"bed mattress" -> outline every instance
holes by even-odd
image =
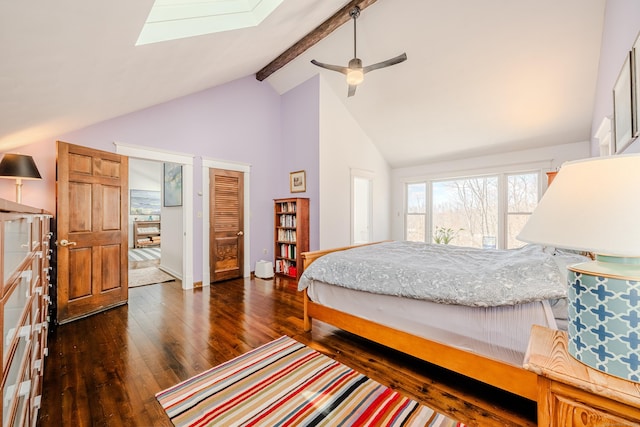
[[[552,304],[547,300],[532,302],[510,306],[486,307],[473,307],[460,305],[440,304],[428,301],[359,291],[336,286],[313,280],[308,289],[308,295],[312,301],[381,324],[454,347],[506,362],[521,367],[528,343],[531,327],[534,323],[554,330],[558,328],[556,317],[563,318],[566,307],[561,304]]]

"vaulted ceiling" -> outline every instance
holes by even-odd
[[[350,21],[264,80],[282,94],[319,72],[393,167],[457,157],[588,140],[594,103],[605,0],[378,0],[363,11],[358,21],[358,55],[366,66],[406,52],[407,62],[367,74],[354,97],[348,98],[344,75],[312,66],[310,59],[345,66],[353,55],[353,28]],[[346,4],[345,0],[302,1],[285,0],[257,26],[135,46],[154,1],[150,0],[91,2],[75,0],[59,0],[35,3],[27,1],[2,2],[0,10],[0,151],[48,138],[246,76],[254,74]]]

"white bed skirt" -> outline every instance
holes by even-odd
[[[358,291],[313,281],[307,291],[311,300],[326,306],[400,330],[454,347],[506,362],[521,367],[529,340],[531,326],[535,324],[554,329],[558,328],[548,301],[534,302],[512,306],[488,307],[471,307],[467,306],[439,304],[427,301]]]

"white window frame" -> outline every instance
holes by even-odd
[[[507,245],[508,224],[507,217],[510,213],[508,211],[508,200],[507,196],[509,176],[534,173],[538,175],[538,201],[541,197],[546,183],[544,179],[547,168],[524,168],[505,171],[488,171],[485,173],[463,173],[454,175],[433,177],[425,179],[408,180],[404,182],[404,210],[403,231],[404,239],[407,240],[407,219],[409,215],[421,215],[419,214],[409,214],[408,209],[408,185],[426,183],[425,196],[426,203],[425,222],[425,230],[424,241],[428,243],[432,242],[433,228],[432,201],[432,188],[433,182],[436,182],[484,177],[498,177],[498,236],[496,236],[497,248],[505,248]]]

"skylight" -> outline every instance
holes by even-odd
[[[137,41],[135,45],[140,45],[207,34],[257,26],[281,4],[284,0],[155,0],[154,4]]]

